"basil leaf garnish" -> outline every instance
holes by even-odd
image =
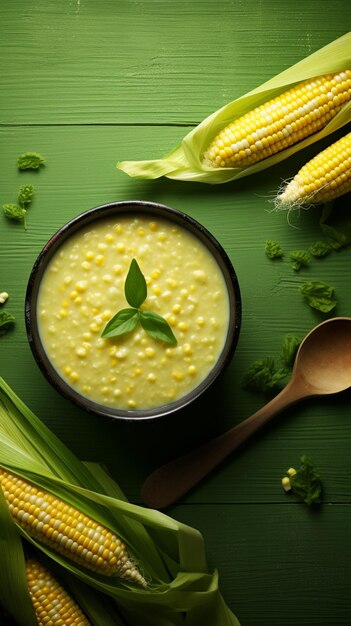
[[[125,284],[125,295],[128,302],[132,307],[138,308],[142,305],[146,298],[147,294],[147,287],[145,278],[141,271],[137,261],[133,259],[130,266],[126,279]]]
[[[158,314],[150,311],[141,311],[140,308],[147,296],[147,286],[145,278],[141,271],[137,261],[133,258],[125,282],[125,295],[128,302],[132,308],[126,308],[119,311],[107,324],[101,334],[101,338],[112,338],[133,331],[140,320],[142,328],[152,337],[171,345],[176,345],[177,341],[167,321]]]
[[[146,332],[151,336],[156,339],[160,340],[167,343],[171,345],[177,345],[177,340],[172,331],[171,328],[166,320],[158,314],[150,311],[140,311],[140,321],[141,325]]]
[[[109,338],[121,335],[133,331],[137,324],[139,319],[139,311],[134,308],[127,308],[121,310],[108,322],[103,331],[101,335],[102,338]]]

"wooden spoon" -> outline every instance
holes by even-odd
[[[305,398],[341,392],[351,386],[351,317],[336,317],[323,322],[317,326],[305,337],[298,350],[291,378],[283,390],[261,409],[233,428],[185,455],[166,464],[153,472],[146,480],[142,488],[141,495],[147,505],[154,508],[163,508],[173,503],[191,489],[224,459],[280,411]]]

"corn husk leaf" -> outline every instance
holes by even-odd
[[[0,465],[51,492],[92,517],[121,537],[126,544],[130,554],[139,565],[148,583],[147,589],[120,578],[101,576],[69,561],[49,548],[38,543],[8,517],[16,531],[45,556],[59,565],[68,573],[99,592],[107,595],[115,601],[127,626],[195,626],[197,615],[212,615],[211,626],[239,626],[239,622],[223,601],[219,591],[217,572],[209,573],[207,569],[203,538],[198,531],[162,513],[129,503],[118,486],[101,467],[80,462],[14,393],[4,380],[0,378]],[[0,588],[8,586],[7,571],[0,567]],[[103,622],[95,620],[96,626],[102,626]],[[1,509],[3,516],[6,510],[3,505]]]
[[[351,103],[346,103],[336,116],[320,131],[292,146],[255,164],[244,167],[211,168],[202,164],[202,156],[218,132],[231,121],[243,115],[254,108],[271,99],[304,80],[330,73],[351,69],[351,32],[349,32],[294,65],[245,95],[229,103],[209,116],[184,137],[180,145],[162,159],[142,161],[125,161],[117,163],[117,167],[133,177],[153,179],[163,176],[173,179],[188,181],[195,181],[214,184],[225,183],[260,171],[285,159],[309,145],[327,136],[351,121]]]

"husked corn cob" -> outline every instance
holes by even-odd
[[[15,521],[34,538],[52,548],[64,556],[80,565],[103,575],[116,576],[146,586],[145,580],[134,563],[130,560],[126,547],[122,541],[108,529],[72,506],[14,474],[0,468],[0,485],[3,491],[11,513]]]
[[[48,570],[40,563],[33,559],[26,560],[26,574],[29,593],[33,606],[37,620],[39,626],[91,626],[91,624],[74,600]]]
[[[250,165],[268,157],[298,142],[323,128],[351,98],[351,69],[340,72],[307,80],[256,108],[230,123],[215,137],[204,156],[204,163],[211,167],[241,167]]]
[[[351,190],[351,132],[321,152],[303,166],[295,176],[277,197],[276,201],[277,207],[301,206],[305,205],[322,203],[336,198],[346,193]]]

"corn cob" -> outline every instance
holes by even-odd
[[[276,204],[278,208],[308,205],[326,202],[336,198],[346,193],[351,190],[351,132],[321,152],[302,167],[295,176],[278,195],[276,200]]]
[[[351,98],[351,70],[344,71],[305,81],[230,123],[217,135],[204,155],[204,164],[210,167],[244,167],[262,160],[300,141],[323,128]]]
[[[132,582],[146,586],[145,580],[134,563],[130,560],[126,547],[122,541],[108,529],[80,511],[49,493],[40,489],[33,484],[0,468],[0,484],[12,516],[17,524],[25,530],[33,537],[81,566],[103,575],[111,576],[115,575]]]
[[[48,570],[44,566],[34,559],[30,559],[26,561],[26,574],[29,593],[32,602],[36,617],[39,626],[90,626],[90,623],[74,600]]]

